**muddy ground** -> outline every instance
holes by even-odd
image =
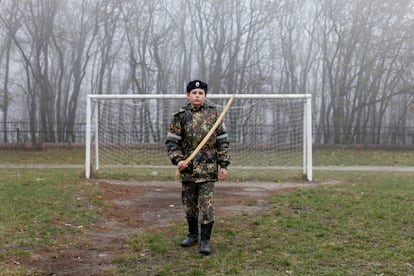
[[[105,203],[103,210],[103,219],[85,228],[81,228],[81,234],[76,236],[76,240],[70,240],[74,237],[67,237],[66,246],[58,248],[53,247],[34,252],[26,264],[34,270],[44,271],[43,275],[110,275],[117,268],[111,263],[116,257],[128,251],[125,239],[139,232],[162,228],[176,222],[184,222],[184,215],[181,203],[181,185],[176,182],[136,182],[105,180],[90,180],[92,184],[98,186],[102,193],[102,198]],[[274,207],[269,201],[271,196],[275,191],[298,188],[338,184],[333,182],[321,183],[308,183],[304,182],[294,183],[252,182],[239,183],[235,182],[218,182],[216,186],[215,203],[217,220],[223,217],[246,213],[253,214],[265,211]],[[81,227],[76,225],[67,227]],[[247,204],[252,201],[256,204]]]

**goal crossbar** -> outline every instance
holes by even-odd
[[[149,100],[153,99],[170,100],[176,99],[179,100],[183,100],[188,97],[184,94],[115,94],[95,94],[91,95],[87,95],[86,104],[86,124],[85,147],[85,177],[89,178],[91,174],[91,165],[92,138],[92,134],[95,134],[94,140],[95,162],[96,169],[99,169],[99,147],[98,130],[99,122],[97,109],[93,109],[93,103],[103,100],[123,100],[134,99]],[[303,142],[302,146],[303,154],[303,161],[302,163],[303,173],[306,177],[308,181],[312,181],[312,117],[312,112],[311,106],[312,94],[238,94],[234,97],[237,99],[250,99],[254,100],[259,99],[303,99],[304,103],[303,110]],[[208,94],[207,99],[227,99],[231,97],[231,94]]]

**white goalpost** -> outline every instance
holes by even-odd
[[[187,98],[185,94],[166,94],[148,95],[126,94],[106,94],[102,95],[88,95],[86,105],[85,177],[90,178],[92,163],[95,170],[106,167],[172,167],[164,145],[168,127],[174,113],[187,103]],[[302,172],[306,177],[308,181],[312,181],[312,143],[311,94],[238,94],[225,117],[224,122],[228,130],[231,148],[231,168],[254,169],[297,170]],[[220,113],[231,95],[225,94],[207,94],[207,103],[217,108]]]

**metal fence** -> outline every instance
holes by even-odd
[[[48,131],[42,130],[41,123],[34,123],[31,129],[31,122],[7,122],[5,126],[2,122],[0,125],[0,144],[18,144],[16,145],[32,144],[34,140],[41,144],[44,142],[52,142],[47,140],[41,137],[56,137],[54,142],[59,143],[67,143],[80,144],[85,143],[85,135],[86,123],[75,123],[73,130],[69,132],[65,130],[65,126],[59,126],[58,124],[54,124],[53,129]],[[60,135],[58,129],[62,129]]]
[[[30,122],[7,122],[5,126],[2,122],[0,125],[0,144],[5,145],[29,145],[36,141],[40,144],[46,143],[75,144],[85,144],[85,135],[86,125],[84,122],[76,123],[73,130],[60,136],[58,129],[65,129],[64,126],[60,126],[55,124],[52,131],[43,131],[40,123],[34,123],[33,131],[31,131]],[[378,129],[368,127],[365,132],[366,138],[367,139],[344,143],[347,144],[376,144],[397,145],[414,145],[414,127],[399,131],[394,128],[388,127],[383,127],[378,133]],[[335,144],[331,141],[323,143],[325,133],[318,133],[316,128],[314,126],[313,133],[313,140],[315,144]],[[348,137],[349,133],[341,133],[340,135],[344,137],[343,141],[353,141]],[[55,141],[44,140],[42,137],[49,137],[51,136],[56,137]],[[160,137],[164,137],[164,132],[158,136]],[[372,139],[375,135],[379,139]],[[381,141],[379,142],[375,143],[374,140]]]

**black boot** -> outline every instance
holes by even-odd
[[[187,219],[188,225],[189,234],[187,236],[180,244],[182,247],[189,247],[197,243],[198,241],[198,220],[196,219]]]
[[[200,249],[199,251],[201,254],[208,255],[211,253],[211,248],[210,241],[212,229],[214,222],[212,222],[210,223],[201,225],[201,234]]]

